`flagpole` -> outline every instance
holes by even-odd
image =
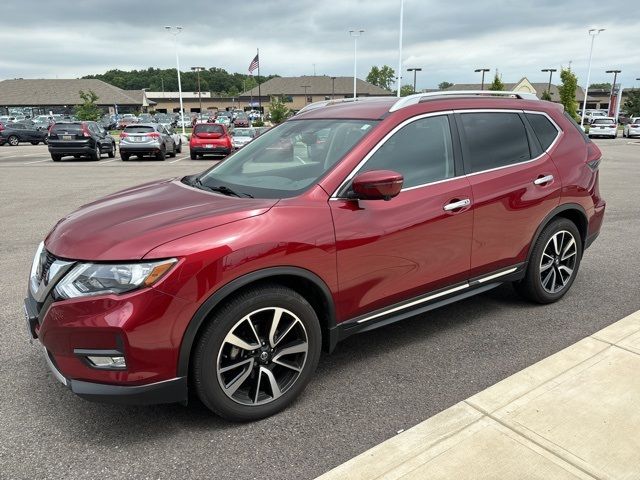
[[[260,80],[259,81],[260,73],[260,65],[259,52],[259,48],[257,49],[258,65],[258,84],[259,104],[259,112],[262,119],[263,115],[261,103],[261,99]]]

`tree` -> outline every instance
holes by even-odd
[[[560,102],[564,107],[565,111],[577,121],[580,121],[577,112],[576,92],[578,83],[576,75],[569,69],[562,68],[560,74],[561,82],[562,82],[558,89],[559,90]]]
[[[79,95],[83,102],[82,104],[75,107],[75,115],[79,120],[96,121],[102,116],[102,111],[96,102],[99,98],[96,93],[90,90],[87,92],[80,90]]]
[[[635,88],[628,91],[627,101],[626,99],[624,106],[627,112],[630,117],[640,117],[640,89],[635,89]]]
[[[290,112],[289,108],[285,105],[280,97],[273,96],[269,105],[269,110],[271,121],[275,124],[280,124],[286,119]]]
[[[387,90],[391,90],[391,86],[395,79],[395,72],[390,66],[385,65],[381,67],[373,66],[370,71],[366,78],[366,81],[374,85],[378,86]]]
[[[498,73],[497,69],[496,71],[493,82],[492,83],[488,88],[488,90],[495,91],[503,91],[505,87],[498,74]]]
[[[413,86],[411,85],[402,85],[400,91],[400,96],[403,97],[410,95],[414,93]]]
[[[605,83],[594,83],[589,86],[589,89],[596,89],[611,90],[612,84],[607,82]]]
[[[552,99],[550,92],[546,89],[545,89],[542,94],[541,97],[542,100],[551,101]]]
[[[454,84],[450,82],[446,81],[444,81],[438,84],[438,88],[441,90],[444,90],[453,86]]]

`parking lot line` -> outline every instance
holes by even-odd
[[[185,159],[189,157],[189,155],[188,155],[181,157],[171,161],[168,163],[175,163]]]
[[[27,165],[41,163],[49,162],[52,160],[49,158],[45,158],[47,159],[34,161],[29,162],[25,162],[22,164]]]
[[[43,154],[39,153],[34,153],[30,154],[25,154],[21,156],[23,157],[27,157],[40,156]]]
[[[119,159],[115,158],[112,158],[114,159],[111,159],[104,161],[101,160],[99,164],[99,165],[103,165],[107,163],[113,162]]]

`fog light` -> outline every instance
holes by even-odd
[[[88,361],[94,366],[98,368],[110,368],[125,369],[126,367],[125,356],[87,356]]]

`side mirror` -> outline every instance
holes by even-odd
[[[353,191],[352,198],[367,200],[383,200],[387,201],[396,196],[400,193],[404,180],[402,174],[388,170],[376,170],[356,175],[352,182],[352,187]]]

